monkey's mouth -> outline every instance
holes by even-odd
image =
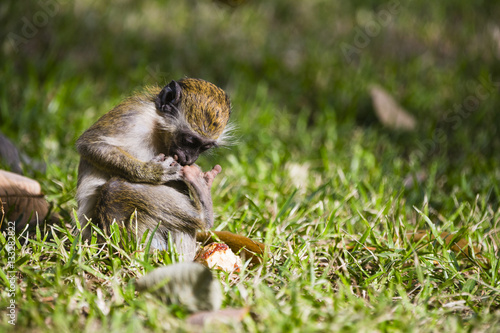
[[[192,165],[190,164],[194,163],[194,160],[185,154],[181,151],[174,151],[171,156],[173,157],[176,162],[183,166],[188,165]]]
[[[183,155],[178,149],[174,147],[170,147],[170,149],[167,149],[168,152],[168,156],[170,156],[178,163],[184,166],[186,164],[184,163],[183,163],[186,159]]]

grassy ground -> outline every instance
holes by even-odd
[[[222,275],[225,307],[249,306],[254,314],[235,327],[220,328],[216,331],[285,332],[333,331],[360,332],[497,332],[500,321],[499,235],[500,125],[500,6],[486,0],[475,6],[465,1],[323,1],[255,0],[236,8],[209,1],[118,1],[111,4],[88,0],[74,1],[9,1],[0,3],[0,19],[3,37],[0,54],[0,130],[34,161],[24,167],[25,174],[39,180],[54,210],[64,216],[60,226],[17,243],[15,253],[15,299],[8,294],[6,275],[8,260],[5,237],[0,236],[0,329],[23,331],[172,331],[185,329],[186,311],[178,306],[167,306],[147,295],[136,295],[131,280],[173,260],[169,253],[147,256],[133,244],[124,252],[113,239],[101,248],[83,246],[66,228],[74,207],[78,157],[73,146],[77,137],[107,110],[141,86],[187,76],[200,77],[226,88],[233,100],[233,121],[238,128],[234,145],[198,160],[205,169],[218,162],[224,169],[212,188],[217,229],[233,231],[267,243],[272,251],[263,266],[243,272],[235,282]],[[387,129],[375,117],[368,89],[372,83],[386,88],[417,120],[417,128],[410,132]],[[445,242],[408,242],[405,235],[419,229],[450,232],[482,248],[481,256],[455,254]],[[12,298],[18,314],[15,328],[5,314]],[[46,162],[46,170],[33,167],[37,162]]]

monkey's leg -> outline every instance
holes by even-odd
[[[113,221],[122,222],[129,232],[133,232],[137,229],[137,237],[141,237],[147,231],[153,232],[160,221],[161,223],[156,232],[152,241],[152,249],[168,250],[168,240],[170,236],[183,260],[193,260],[196,250],[196,230],[205,228],[200,211],[195,208],[182,182],[171,182],[166,185],[155,185],[140,183],[132,183],[120,178],[112,178],[102,186],[96,206],[96,220],[104,229],[109,231],[109,226]],[[136,220],[130,221],[130,216],[137,210]]]

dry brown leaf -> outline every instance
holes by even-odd
[[[410,189],[415,185],[419,185],[421,184],[427,179],[428,175],[426,171],[417,171],[419,172],[409,174],[404,178],[403,183],[405,187],[405,188]]]
[[[472,245],[472,248],[466,239],[461,238],[454,240],[450,248],[454,252],[460,255],[463,254],[469,256],[473,255],[471,249],[477,258],[487,265],[489,265],[488,261],[485,257],[481,255],[481,251],[480,247]],[[430,230],[418,230],[415,232],[410,232],[406,233],[406,237],[410,243],[417,243],[422,239],[426,240],[431,241],[435,240],[435,238]],[[455,235],[447,232],[442,232],[439,237],[448,245],[451,243]],[[358,246],[359,250],[376,251],[376,248],[363,245],[362,246]],[[347,245],[344,247],[348,250],[352,250],[357,247],[354,245]]]
[[[471,255],[469,244],[466,239],[461,238],[454,241],[453,245],[451,246],[451,250],[459,254],[463,253],[467,255]],[[408,233],[406,235],[407,239],[412,242],[417,242],[427,237],[431,241],[435,239],[431,232],[426,230],[417,230],[416,232]],[[447,232],[443,232],[439,235],[448,246],[452,240],[454,235]],[[473,245],[472,249],[475,255],[479,255],[481,251],[479,247]]]
[[[496,46],[496,50],[497,56],[500,60],[500,26],[496,25],[493,25],[490,29],[491,36],[493,41]]]
[[[416,121],[414,117],[405,110],[395,101],[391,95],[379,86],[372,86],[370,89],[370,93],[375,111],[378,118],[383,125],[392,129],[409,130],[414,130],[416,126]]]
[[[47,215],[49,210],[49,205],[41,191],[40,184],[36,181],[26,177],[10,172],[4,170],[0,170],[0,198],[5,213],[1,212],[0,219],[4,225],[9,221],[15,221],[16,232],[21,232],[28,223],[32,226],[36,225],[37,221],[43,221]]]
[[[206,267],[198,263],[192,262],[182,262],[158,268],[139,278],[136,282],[136,288],[138,291],[151,293],[167,304],[177,304],[185,306],[191,312],[219,310],[222,302],[222,294],[218,280],[214,279],[210,270]]]
[[[197,241],[202,243],[203,245],[207,245],[218,241],[217,238],[224,243],[227,244],[232,251],[242,256],[243,260],[251,259],[252,264],[257,264],[261,263],[261,256],[263,256],[265,252],[265,245],[259,242],[250,239],[244,236],[234,234],[230,232],[224,231],[215,231],[213,232],[197,232]]]
[[[199,312],[192,315],[187,318],[187,323],[193,326],[203,327],[204,325],[214,323],[234,323],[241,322],[244,318],[249,312],[249,308],[241,308],[239,309],[230,308],[222,310]]]

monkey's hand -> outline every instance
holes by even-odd
[[[182,179],[182,171],[181,173],[182,168],[180,164],[175,161],[173,157],[167,157],[163,154],[159,154],[152,159],[149,163],[152,163],[160,173],[160,179],[163,184],[169,181]]]

